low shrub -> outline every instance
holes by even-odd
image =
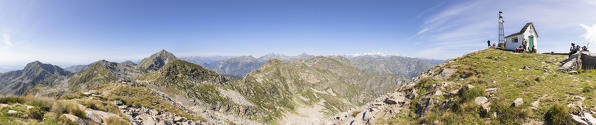
[[[86,113],[77,107],[78,108],[73,109],[70,113],[80,118],[84,118],[82,119],[86,118]]]
[[[44,117],[45,111],[44,113],[41,109],[40,111],[40,108],[32,108],[30,109],[29,110],[29,117],[35,119],[42,121]]]
[[[361,111],[356,111],[352,112],[352,116],[351,114],[352,117],[356,117]]]
[[[24,98],[20,97],[0,97],[0,103],[10,104],[17,103],[22,103],[26,100]]]
[[[587,93],[591,92],[593,88],[588,86],[584,87],[583,86],[582,91],[583,93]]]
[[[518,108],[505,105],[501,104],[497,104],[494,108],[495,110],[493,111],[497,113],[497,119],[500,124],[512,124],[519,123],[518,121],[522,119],[520,116],[520,112]]]
[[[485,95],[483,90],[482,89],[478,87],[474,88],[463,87],[458,91],[458,95],[460,98],[460,104],[463,103],[468,102],[466,101],[474,100],[476,97],[483,96]]]
[[[124,120],[120,119],[116,117],[111,117],[107,119],[106,123],[109,125],[131,125],[130,123]]]
[[[51,109],[51,112],[54,112],[58,114],[59,115],[66,113],[68,113],[67,109],[66,111],[66,106],[62,103],[54,103]]]
[[[34,98],[30,100],[27,104],[33,106],[38,107],[40,110],[45,111],[50,111],[50,110],[52,107],[53,103],[52,101],[47,99]]]
[[[570,114],[569,110],[566,106],[562,105],[554,105],[546,112],[544,117],[546,124],[553,125],[572,125],[576,124],[573,120]]]

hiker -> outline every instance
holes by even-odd
[[[491,43],[489,39],[487,42],[488,47],[490,48],[491,47]]]
[[[575,45],[574,43],[571,43],[570,51],[568,56],[570,57],[572,55],[576,52]]]

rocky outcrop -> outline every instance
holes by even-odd
[[[352,125],[352,124],[356,125],[363,124],[375,124],[378,120],[377,118],[387,117],[391,117],[396,115],[402,110],[407,110],[407,108],[410,104],[410,100],[406,96],[404,93],[398,92],[393,92],[395,93],[390,93],[377,98],[373,101],[368,103],[361,107],[355,109],[351,109],[350,111],[339,113],[330,118],[329,118],[324,121],[328,121],[327,124]]]
[[[587,111],[578,111],[580,112],[572,113],[571,115],[573,120],[583,125],[596,125],[596,119],[593,114],[596,114],[596,112],[591,112],[591,113]]]
[[[138,107],[129,107],[125,105],[120,105],[118,106],[120,110],[120,111],[128,117],[133,125],[152,125],[156,124],[163,125],[171,124],[182,125],[192,125],[203,124],[199,121],[194,121],[177,115],[172,113],[159,111],[152,109],[140,106]]]

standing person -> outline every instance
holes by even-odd
[[[569,57],[575,53],[575,44],[573,43],[571,43],[570,52],[569,53]]]
[[[491,47],[491,43],[489,39],[487,42],[488,47],[490,48]]]

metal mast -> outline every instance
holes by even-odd
[[[498,18],[499,18],[498,22],[499,20],[499,30],[498,35],[499,33],[499,39],[498,37],[499,42],[497,43],[503,43],[505,42],[504,35],[504,26],[503,24],[504,22],[502,14],[504,12],[500,11],[499,10]]]

